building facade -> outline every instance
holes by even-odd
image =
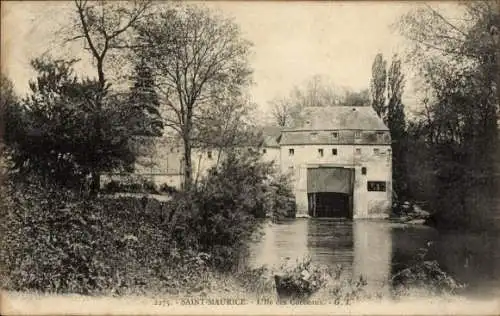
[[[282,172],[287,172],[292,175],[297,205],[298,215],[323,217],[374,218],[384,218],[388,216],[392,198],[392,165],[391,140],[389,131],[371,107],[339,107],[313,107],[304,109],[300,120],[301,124],[282,131],[280,141],[280,164]]]
[[[305,108],[300,116],[300,123],[291,128],[263,127],[264,145],[261,149],[265,161],[274,161],[281,171],[291,176],[297,204],[297,216],[364,218],[384,218],[388,216],[392,198],[392,165],[391,142],[389,130],[371,107],[351,107],[337,106],[333,107],[315,107]],[[154,154],[136,168],[136,172],[160,185],[166,184],[178,188],[182,186],[183,164],[182,147],[171,142],[158,142]],[[206,171],[215,165],[220,158],[218,150],[202,150],[192,149],[193,178],[195,182],[205,175]],[[153,160],[148,165],[148,159]]]

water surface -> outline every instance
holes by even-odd
[[[393,275],[409,265],[422,249],[427,249],[426,260],[437,260],[442,269],[451,275],[458,281],[468,285],[462,294],[475,298],[500,298],[500,245],[498,233],[489,233],[439,232],[433,228],[419,225],[411,226],[391,223],[386,221],[352,221],[329,219],[294,219],[277,224],[267,223],[263,229],[264,235],[260,241],[251,245],[251,265],[255,267],[265,265],[273,267],[279,266],[289,257],[291,261],[308,255],[314,263],[333,266],[341,263],[347,276],[355,277],[362,275],[366,277],[370,287],[382,288]]]

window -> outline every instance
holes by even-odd
[[[289,150],[289,156],[293,156],[294,154],[294,150],[295,149],[291,148]]]
[[[320,157],[324,157],[323,156],[324,153],[322,148],[320,148],[319,150],[318,148],[318,153]]]
[[[212,152],[210,151],[208,151],[207,154],[208,159],[212,159]]]
[[[379,155],[380,153],[380,152],[379,148],[374,148],[373,151],[375,155]]]
[[[377,137],[377,140],[380,142],[384,142],[385,134],[385,133],[380,131],[376,133]]]
[[[367,189],[368,191],[379,192],[385,192],[386,190],[386,182],[382,181],[368,181],[367,184]]]
[[[362,175],[366,175],[367,173],[367,168],[366,167],[362,167],[361,171]]]
[[[266,154],[267,150],[264,148],[263,150],[263,154]]]
[[[354,137],[357,139],[361,138],[361,131],[357,130],[354,132]]]
[[[356,154],[359,155],[361,154],[361,148],[356,148],[355,151]]]
[[[339,138],[338,137],[338,132],[332,132],[332,137],[335,139]]]
[[[332,151],[332,155],[336,156],[338,153],[337,149],[335,148],[333,148]]]

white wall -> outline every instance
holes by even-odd
[[[308,206],[307,195],[307,166],[312,167],[315,165],[328,165],[334,167],[347,167],[355,169],[354,182],[354,218],[362,218],[387,217],[387,210],[390,206],[392,186],[392,174],[391,155],[388,151],[390,145],[372,145],[358,144],[356,145],[294,145],[281,147],[281,168],[282,172],[289,172],[293,175],[298,211],[298,215],[307,215]],[[386,181],[386,192],[367,192],[367,181]],[[367,174],[363,176],[361,171],[362,167],[367,167]],[[337,148],[337,156],[332,154],[332,148]],[[289,155],[290,148],[294,148],[294,156]],[[361,148],[361,154],[354,153],[356,148]],[[318,149],[323,149],[323,157],[319,156]],[[374,149],[379,149],[379,154],[374,154]]]

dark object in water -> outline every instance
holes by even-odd
[[[303,280],[294,280],[290,277],[286,277],[275,275],[274,277],[278,299],[283,300],[283,299],[306,300],[309,298],[312,293],[310,289],[304,284],[299,283]]]

